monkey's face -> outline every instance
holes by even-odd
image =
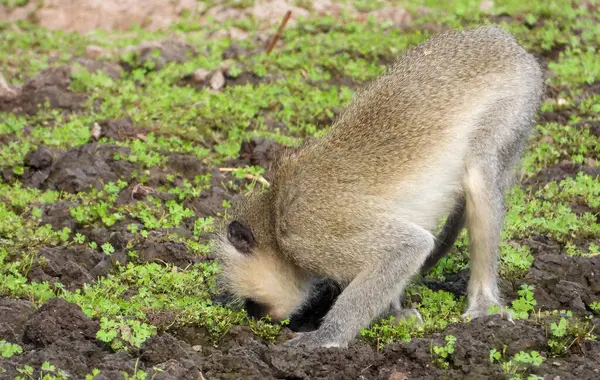
[[[286,260],[271,247],[257,239],[255,234],[249,226],[237,220],[232,220],[227,226],[225,231],[220,240],[217,256],[222,268],[220,281],[235,298],[242,300],[249,315],[254,318],[260,318],[268,315],[273,321],[278,321],[288,318],[300,307],[305,296],[306,283],[299,271],[290,261]]]

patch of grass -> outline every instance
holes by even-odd
[[[510,208],[507,213],[503,233],[506,238],[521,239],[537,235],[543,235],[565,244],[576,239],[593,239],[600,236],[600,226],[597,222],[594,214],[590,212],[576,214],[568,204],[543,197],[542,189],[536,194],[532,194],[521,188],[513,188],[509,195]]]
[[[578,164],[583,164],[586,159],[600,159],[600,146],[598,143],[598,138],[592,134],[589,129],[583,128],[576,128],[570,125],[561,125],[554,123],[550,123],[538,126],[538,133],[531,146],[528,153],[523,160],[523,168],[528,173],[533,174],[544,168],[554,166],[562,161],[568,161]],[[578,119],[572,119],[576,122]]]
[[[65,380],[71,377],[66,371],[59,368],[47,361],[44,361],[37,371],[39,380],[40,379],[47,380]],[[34,375],[36,371],[31,365],[26,365],[21,368],[17,368],[17,372],[21,374],[14,379],[19,380],[34,379]]]
[[[139,348],[144,341],[156,333],[156,328],[152,326],[137,320],[126,320],[121,317],[115,320],[112,320],[105,317],[100,317],[100,330],[98,331],[96,336],[99,340],[110,344],[111,348],[116,351],[127,348],[130,345],[134,347]]]
[[[454,294],[443,291],[434,291],[424,286],[413,286],[407,288],[406,295],[407,299],[415,298],[419,298],[420,302],[413,303],[413,306],[418,310],[422,317],[423,323],[418,322],[416,317],[396,320],[394,316],[382,319],[373,324],[368,328],[361,329],[361,337],[371,344],[375,345],[380,350],[383,346],[394,342],[403,341],[407,342],[416,337],[421,337],[430,333],[443,331],[450,323],[455,323],[461,320],[461,311],[464,306],[464,299],[456,300]]]
[[[560,57],[558,61],[549,63],[549,69],[553,71],[556,75],[551,82],[557,86],[578,85],[586,84],[591,85],[600,79],[600,69],[597,64],[597,48],[593,46],[585,48],[584,47],[568,48],[565,52],[561,53]]]
[[[524,319],[528,318],[530,314],[534,311],[534,307],[537,305],[537,301],[534,298],[533,289],[534,291],[534,286],[523,284],[518,292],[519,298],[512,301],[512,306],[509,310],[511,313],[513,318],[518,319]]]
[[[21,346],[17,344],[10,343],[3,339],[1,340],[0,341],[0,354],[1,354],[3,358],[8,359],[15,355],[21,354],[23,351]]]
[[[588,321],[578,318],[574,318],[570,311],[561,311],[558,321],[551,322],[547,331],[548,341],[548,346],[550,354],[554,356],[560,356],[565,355],[574,344],[580,345],[584,340],[595,340],[596,336],[592,333],[594,329],[594,325]],[[556,310],[554,314],[559,314]]]
[[[431,355],[435,358],[434,363],[439,367],[443,369],[448,368],[451,357],[454,352],[454,346],[456,342],[456,338],[452,335],[448,335],[445,337],[446,345],[444,346],[431,345]]]
[[[506,357],[506,346],[504,346],[502,352],[501,352],[496,349],[491,349],[489,355],[491,364],[492,363],[496,362],[501,364],[502,371],[511,379],[525,379],[530,380],[537,379],[541,379],[541,377],[535,375],[527,374],[528,370],[531,366],[539,367],[544,362],[546,358],[541,355],[538,351],[521,351],[517,353],[511,358],[507,360]]]
[[[290,323],[288,318],[276,324],[267,316],[258,320],[252,319],[248,319],[248,325],[252,332],[258,336],[272,343],[274,342],[278,335],[282,327]]]

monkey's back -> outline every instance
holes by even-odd
[[[539,70],[536,60],[520,46],[511,35],[496,27],[481,27],[468,31],[443,33],[420,45],[410,49],[393,63],[385,73],[360,92],[334,124],[330,133],[323,141],[323,150],[340,154],[351,153],[359,160],[376,160],[383,165],[382,160],[402,166],[437,150],[455,135],[452,123],[491,92],[505,90],[516,83],[521,86],[536,85],[527,82],[528,76],[534,72],[532,80],[537,80],[535,72]]]
[[[274,188],[278,193],[279,220],[308,234],[317,234],[320,228],[334,228],[351,234],[364,228],[361,221],[370,219],[368,213],[385,213],[391,204],[400,215],[414,220],[427,227],[452,204],[452,193],[459,190],[462,171],[471,148],[483,139],[492,139],[514,132],[495,129],[493,125],[482,127],[486,117],[491,124],[511,110],[493,111],[495,103],[518,98],[517,108],[531,101],[532,106],[541,91],[541,72],[537,61],[519,45],[511,35],[496,27],[481,27],[467,31],[443,33],[416,47],[410,49],[388,68],[386,72],[361,91],[339,117],[323,139],[297,152],[282,163]],[[314,220],[312,227],[308,220]],[[351,211],[335,212],[342,209]]]

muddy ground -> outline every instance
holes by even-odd
[[[136,368],[145,370],[154,379],[435,379],[506,379],[499,365],[489,363],[489,348],[507,346],[509,356],[523,350],[546,350],[548,330],[545,323],[518,320],[513,324],[494,316],[479,319],[466,324],[450,325],[444,332],[413,340],[409,343],[395,343],[378,350],[362,342],[353,343],[348,350],[322,349],[311,351],[280,346],[293,332],[285,327],[275,345],[256,338],[248,328],[235,326],[217,348],[211,345],[202,329],[191,326],[164,331],[146,341],[140,349],[116,353],[95,338],[100,324],[88,318],[77,305],[61,299],[51,299],[37,309],[31,301],[0,297],[0,338],[23,346],[23,354],[0,361],[6,372],[0,374],[0,378],[12,379],[23,365],[39,366],[47,360],[79,380],[96,368],[102,371],[95,379],[123,379],[122,370],[132,374]],[[115,153],[127,154],[127,148],[96,142],[98,137],[109,137],[117,140],[138,138],[131,120],[125,119],[99,121],[100,134],[84,145],[65,151],[56,151],[42,146],[26,156],[24,174],[17,180],[11,167],[2,167],[1,178],[6,182],[22,181],[24,186],[73,193],[120,179],[129,179],[139,167],[135,163],[113,160]],[[58,229],[66,226],[98,243],[110,242],[117,252],[110,256],[84,246],[50,247],[40,249],[39,256],[45,258],[46,265],[33,267],[27,276],[30,281],[60,282],[69,290],[77,289],[112,271],[117,262],[124,264],[130,260],[122,248],[133,238],[127,227],[131,220],[122,221],[109,228],[88,229],[80,227],[70,214],[68,201],[43,207],[42,221]],[[589,258],[566,256],[562,247],[542,236],[531,238],[528,242],[536,259],[523,282],[534,285],[537,306],[546,309],[567,309],[577,313],[589,313],[591,302],[600,299],[600,256]],[[175,173],[187,179],[210,171],[212,187],[187,205],[203,216],[216,216],[223,201],[234,196],[219,185],[227,176],[213,167],[207,167],[192,155],[170,154],[165,169],[151,169],[148,182],[142,187],[129,186],[119,194],[118,205],[142,199],[149,193],[161,199],[171,199],[173,194],[157,192],[152,189],[167,183],[167,175]],[[70,66],[46,69],[13,92],[0,97],[0,111],[24,114],[36,113],[38,103],[47,98],[51,108],[67,112],[79,112],[87,96],[69,90]],[[538,367],[531,367],[529,372],[549,379],[600,379],[600,343],[591,341],[575,342],[565,356],[549,359]],[[192,255],[183,244],[162,241],[151,236],[143,241],[135,241],[140,261],[170,263],[182,267],[205,259]],[[239,159],[226,163],[230,166],[250,164],[269,167],[281,149],[277,143],[262,138],[243,143]],[[550,181],[575,176],[579,170],[598,177],[598,167],[562,163],[540,171],[522,185],[539,186]],[[304,331],[314,328],[318,317],[323,315],[336,292],[330,290],[302,316],[292,321],[291,330]],[[443,345],[445,335],[453,334],[459,343],[447,370],[434,366],[430,350],[432,344]],[[443,282],[428,282],[430,288],[447,290],[459,296],[465,295],[468,273],[462,272]],[[87,65],[109,72],[129,69],[125,65],[100,63],[88,59]],[[583,125],[598,136],[598,125]],[[250,77],[242,81],[225,84],[240,85],[256,80]],[[591,323],[600,330],[600,319],[594,318]],[[546,114],[541,117],[554,118],[569,116]],[[191,229],[182,228],[178,233],[189,234]],[[520,283],[514,283],[512,297]]]

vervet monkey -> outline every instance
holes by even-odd
[[[504,214],[504,193],[514,179],[513,169],[517,166],[535,121],[544,86],[543,72],[536,59],[522,48],[510,34],[495,26],[486,26],[462,31],[444,32],[405,52],[378,78],[361,90],[335,121],[325,137],[283,155],[275,167],[270,188],[242,196],[233,201],[230,217],[221,235],[216,253],[222,269],[221,278],[231,294],[244,301],[249,314],[282,320],[297,312],[309,297],[313,282],[325,278],[336,282],[343,290],[316,330],[300,334],[287,344],[311,347],[344,347],[390,306],[401,314],[399,298],[413,275],[417,274],[429,257],[434,263],[446,252],[443,246],[436,246],[433,232],[442,216],[451,215],[440,239],[452,243],[465,222],[469,235],[470,247],[470,278],[468,286],[468,307],[463,316],[474,318],[487,314],[490,306],[502,306],[497,281],[500,232]]]

